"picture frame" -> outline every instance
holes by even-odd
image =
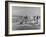
[[[30,35],[41,34],[45,34],[45,3],[37,2],[26,2],[22,1],[24,2],[20,1],[5,1],[5,36],[14,36],[18,35],[16,36],[21,35]],[[34,14],[34,12],[35,12],[35,13]]]

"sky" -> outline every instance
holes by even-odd
[[[30,16],[40,16],[40,7],[22,7],[16,6],[12,6],[12,15],[16,15],[25,16],[25,15]]]

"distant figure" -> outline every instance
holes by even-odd
[[[28,18],[26,15],[24,18],[25,24],[27,22]]]
[[[28,19],[28,17],[26,16],[22,17],[25,18],[19,23],[22,24],[25,22],[26,23]]]
[[[41,17],[39,16],[34,16],[34,21],[36,21],[38,23],[39,18]]]

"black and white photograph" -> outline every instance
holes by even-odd
[[[45,11],[44,13],[44,8],[45,6],[44,5],[46,4],[42,3],[30,2],[18,2],[20,1],[16,2],[18,1],[15,1],[11,2],[6,2],[6,6],[5,4],[6,10],[5,8],[6,12],[5,15],[9,17],[6,17],[6,22],[4,23],[8,25],[4,25],[6,26],[6,35],[19,35],[32,34],[44,34],[44,29],[45,31],[44,25],[45,27],[44,21],[45,23],[44,18],[45,18],[44,15]],[[7,15],[7,13],[8,13],[8,14]]]
[[[41,18],[40,20],[40,13],[41,15],[40,11],[40,7],[18,7],[20,6],[16,7],[18,6],[13,6],[12,9],[12,30],[35,30],[40,29],[40,24],[41,20],[40,22]]]

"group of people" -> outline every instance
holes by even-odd
[[[29,24],[33,23],[31,24],[38,23],[40,20],[39,21],[40,17],[41,16],[31,16],[33,17],[29,16],[21,16],[17,18],[16,21],[17,22],[19,22],[19,24],[28,24],[31,23]]]

